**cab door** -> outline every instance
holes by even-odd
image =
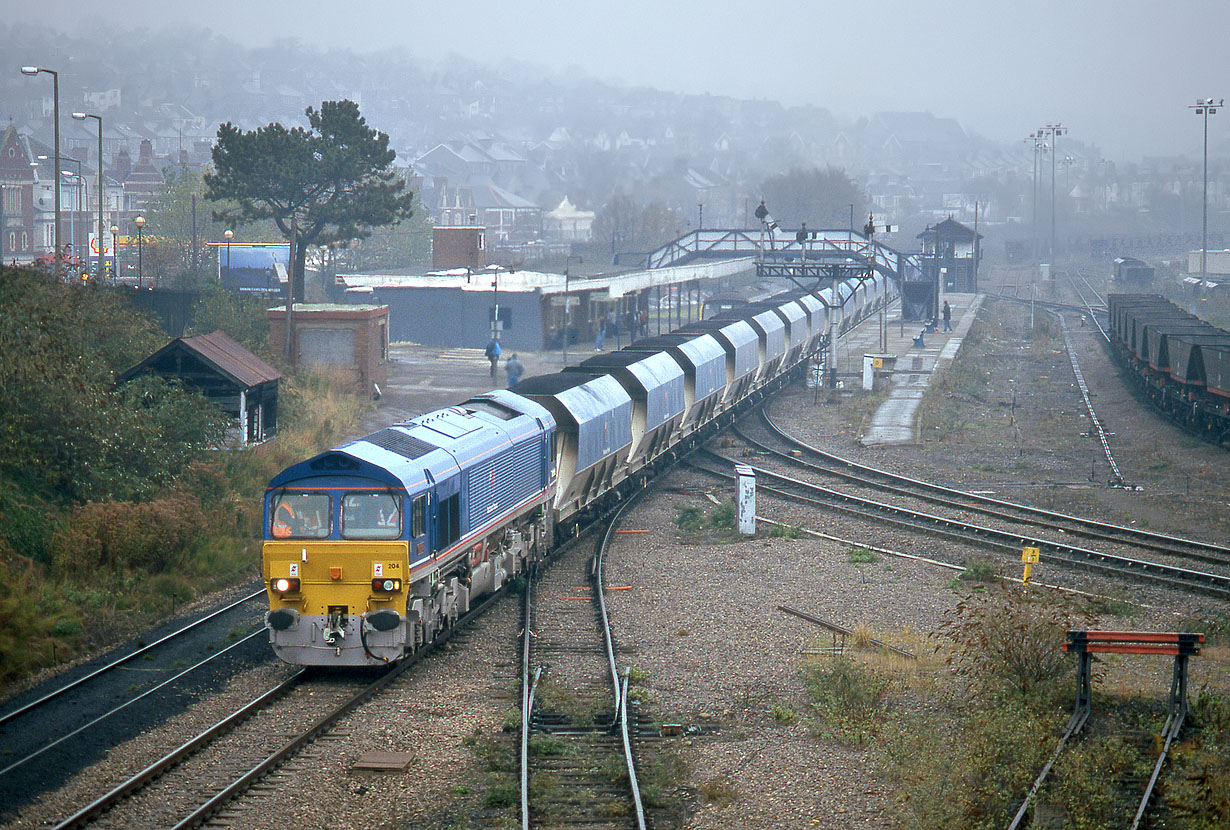
[[[410,503],[409,543],[410,549],[409,554],[410,562],[415,563],[429,555],[430,551],[428,536],[428,493],[424,492],[413,496]]]

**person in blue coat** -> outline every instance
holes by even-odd
[[[507,385],[510,390],[516,386],[524,372],[524,366],[518,358],[517,354],[513,353],[506,362],[505,369],[507,380]]]

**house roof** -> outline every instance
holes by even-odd
[[[179,352],[187,351],[197,356],[209,366],[235,384],[248,388],[281,379],[280,372],[244,348],[220,329],[208,334],[174,339],[161,349],[126,371],[118,378],[118,382],[123,382],[149,369],[153,369],[161,365],[164,358]]]

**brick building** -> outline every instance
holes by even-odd
[[[294,337],[294,363],[325,369],[349,382],[361,393],[373,393],[387,382],[389,307],[385,305],[296,304],[293,309],[292,322]],[[286,310],[284,305],[268,309],[271,348],[284,354],[286,343]]]

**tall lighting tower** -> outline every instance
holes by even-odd
[[[1048,146],[1043,139],[1041,130],[1029,135],[1025,140],[1032,145],[1033,153],[1032,203],[1031,242],[1031,259],[1036,262],[1038,251],[1037,215],[1038,181],[1038,156],[1040,151],[1045,152]]]
[[[1203,190],[1202,231],[1201,258],[1201,274],[1200,289],[1202,298],[1206,290],[1207,270],[1207,221],[1208,187],[1208,116],[1216,113],[1218,108],[1224,105],[1224,99],[1218,99],[1206,98],[1197,100],[1196,104],[1190,105],[1189,109],[1195,110],[1196,114],[1203,116]]]
[[[1050,221],[1051,227],[1049,247],[1049,257],[1052,261],[1052,267],[1054,262],[1056,242],[1056,189],[1055,164],[1057,153],[1057,137],[1066,133],[1067,129],[1060,123],[1046,125],[1038,130],[1039,136],[1050,136],[1051,168],[1051,214]]]

